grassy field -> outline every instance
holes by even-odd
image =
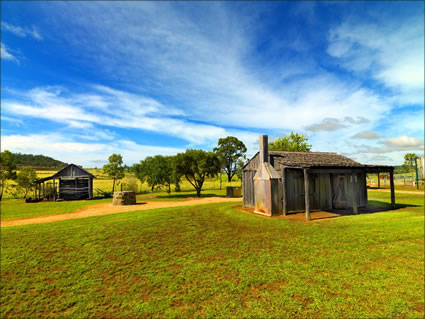
[[[216,204],[201,206],[134,212],[53,223],[6,228],[2,228],[1,263],[1,317],[15,317],[66,316],[73,317],[317,317],[327,318],[354,317],[391,317],[424,318],[424,195],[397,193],[398,211],[344,217],[315,223],[292,223],[286,220],[264,218],[234,210],[231,204]],[[370,204],[390,207],[388,193],[369,191]]]

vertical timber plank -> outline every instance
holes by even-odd
[[[394,174],[392,169],[390,172],[390,179],[391,195],[391,205],[392,209],[395,209],[395,197],[394,180]]]
[[[286,169],[284,166],[282,169],[282,211],[284,216],[288,215],[287,214],[287,199],[286,174]]]
[[[380,187],[380,173],[379,172],[377,173],[378,177],[378,190]]]
[[[55,179],[53,179],[53,201],[56,201],[56,188]]]
[[[303,170],[304,174],[304,184],[305,202],[305,206],[306,220],[310,220],[311,219],[310,212],[310,205],[309,178],[308,169],[304,168]]]
[[[357,200],[356,189],[356,174],[353,172],[351,175],[352,182],[351,185],[351,194],[352,200],[353,212],[354,214],[358,214]]]

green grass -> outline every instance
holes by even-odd
[[[1,220],[9,219],[26,218],[41,216],[55,215],[58,214],[69,213],[81,208],[91,205],[108,202],[112,202],[112,199],[92,200],[71,201],[57,202],[49,202],[27,203],[22,199],[3,199],[1,202]]]
[[[412,194],[397,195],[397,200],[404,208],[389,212],[343,217],[315,223],[291,223],[287,220],[258,217],[232,209],[233,203],[133,212],[54,223],[2,228],[1,263],[1,317],[29,317],[52,316],[87,317],[302,317],[338,318],[343,317],[424,318],[424,217],[423,196]],[[370,191],[370,200],[381,205],[388,205],[389,195]]]

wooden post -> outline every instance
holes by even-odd
[[[43,200],[44,200],[46,196],[45,195],[45,182],[43,182]]]
[[[368,204],[368,198],[367,183],[367,173],[364,173],[364,192],[365,206],[369,205]]]
[[[286,216],[287,214],[287,199],[286,182],[286,169],[285,166],[282,170],[282,207],[283,215]]]
[[[378,190],[380,187],[380,174],[378,171]]]
[[[56,201],[56,188],[55,179],[53,179],[53,201]]]
[[[37,184],[38,183],[35,183],[34,188],[34,199],[36,199]]]
[[[352,204],[353,208],[353,212],[354,214],[358,214],[357,200],[356,196],[357,196],[356,192],[356,188],[355,173],[352,173],[351,177],[352,179],[351,188]]]
[[[305,206],[306,220],[310,220],[311,219],[310,212],[310,203],[309,182],[309,178],[308,169],[306,168],[303,169],[304,175],[304,179],[305,197]]]
[[[89,199],[92,199],[93,195],[91,181],[92,183],[92,179],[90,176],[88,179],[88,191]]]
[[[390,180],[391,196],[391,205],[392,209],[395,209],[395,198],[394,181],[393,170],[391,170],[390,173]]]

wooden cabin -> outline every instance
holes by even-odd
[[[306,211],[306,219],[310,219],[310,209],[320,210],[351,209],[356,213],[358,208],[367,206],[367,195],[366,174],[385,172],[390,173],[391,199],[393,209],[395,205],[393,166],[363,165],[345,156],[336,153],[314,152],[294,152],[268,151],[268,141],[267,136],[261,136],[260,143],[260,150],[243,168],[243,206],[255,208],[255,212],[268,216],[286,214],[290,211]]]
[[[34,196],[35,200],[70,200],[93,199],[93,180],[95,176],[85,170],[74,164],[70,164],[52,176],[40,179],[35,182]]]

